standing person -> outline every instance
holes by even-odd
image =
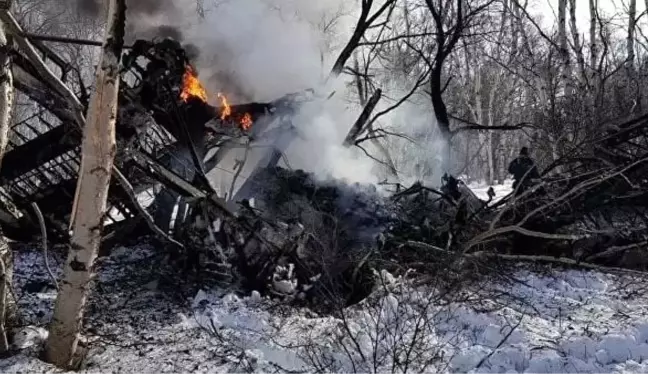
[[[517,194],[521,193],[532,184],[534,179],[539,179],[540,175],[534,162],[529,156],[529,152],[527,147],[522,147],[518,157],[511,162],[508,169],[509,173],[513,175],[514,179],[513,187]]]

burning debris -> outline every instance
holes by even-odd
[[[182,79],[182,88],[180,94],[180,98],[186,103],[193,99],[194,100],[199,100],[206,104],[209,101],[207,92],[200,81],[194,68],[188,64]],[[239,124],[242,130],[247,131],[252,127],[253,122],[251,113],[245,112],[238,112],[234,116],[232,112],[232,107],[229,103],[227,98],[223,93],[217,93],[217,97],[220,103],[220,108],[215,111],[221,121],[227,121],[237,123]]]
[[[200,82],[194,69],[191,65],[187,65],[186,71],[183,76],[182,90],[180,94],[180,97],[185,103],[189,101],[190,98],[196,98],[204,102],[207,102],[207,94],[205,89]],[[230,110],[225,104],[223,112],[226,110],[224,109]],[[222,115],[221,114],[221,119],[224,119]]]
[[[552,253],[565,258],[610,261],[601,251],[600,237],[568,236],[566,231],[611,207],[610,202],[617,196],[628,196],[626,202],[645,214],[645,186],[644,152],[628,153],[632,140],[644,135],[648,126],[647,118],[618,126],[618,132],[604,136],[598,144],[608,159],[603,162],[592,161],[591,155],[575,158],[572,177],[546,181],[524,193],[507,197],[494,204],[479,199],[460,181],[447,175],[440,190],[419,184],[387,193],[379,192],[373,187],[318,181],[307,173],[277,167],[282,154],[296,134],[290,120],[302,101],[312,99],[311,91],[288,95],[269,103],[230,104],[226,93],[206,89],[181,45],[171,38],[156,42],[138,40],[123,58],[122,75],[125,83],[120,88],[115,165],[128,183],[115,181],[111,183],[104,247],[149,233],[166,244],[173,261],[219,281],[240,281],[247,288],[296,299],[316,298],[330,300],[333,293],[347,304],[359,301],[372,290],[374,268],[388,268],[396,273],[404,268],[425,272],[435,271],[434,264],[457,253],[468,258],[486,258],[475,253],[500,254],[501,249],[533,248],[534,253]],[[45,130],[34,130],[36,136],[11,143],[2,167],[2,226],[8,236],[23,241],[39,232],[30,204],[36,203],[43,213],[50,240],[67,243],[69,214],[76,185],[81,136],[74,115],[62,93],[50,90],[31,61],[14,50],[16,87],[57,119],[53,124],[43,116],[38,117]],[[271,146],[239,188],[217,192],[205,175],[220,164],[228,152],[239,144],[260,144],[265,141]],[[646,242],[635,231],[607,237],[609,244],[627,250]],[[155,190],[152,204],[145,208],[138,198]],[[603,182],[581,171],[605,170]],[[16,135],[31,124],[23,121],[12,129]]]
[[[129,195],[142,193],[160,182],[160,178],[143,169],[132,155],[141,153],[161,164],[176,176],[211,190],[204,174],[217,165],[220,159],[203,162],[206,152],[229,140],[248,135],[255,123],[261,123],[254,131],[259,136],[277,117],[273,115],[280,108],[285,114],[289,109],[285,102],[230,105],[222,92],[215,97],[220,103],[215,107],[208,104],[209,94],[201,83],[180,44],[170,39],[159,42],[137,41],[123,59],[124,84],[120,87],[120,102],[117,132],[119,149],[115,162],[134,187],[134,191],[128,192],[118,184],[111,186],[111,213],[107,218],[108,230],[129,225],[141,209]],[[56,115],[58,122],[42,121],[44,131],[34,130],[37,137],[11,144],[5,158],[3,185],[7,201],[16,201],[18,211],[29,212],[28,204],[35,201],[44,212],[51,239],[67,240],[68,205],[74,195],[75,175],[80,161],[79,146],[81,133],[74,125],[74,116],[68,109],[64,98],[51,92],[44,86],[33,85],[41,79],[29,61],[14,50],[17,86],[28,96],[41,105],[42,109]],[[30,212],[6,221],[7,234],[23,238],[36,231]],[[165,230],[169,228],[173,206],[156,209],[156,221]],[[157,203],[176,201],[180,193],[165,188],[166,192],[159,192]],[[19,128],[33,126],[25,121],[13,127],[16,134],[25,133]],[[222,158],[226,150],[217,155]]]

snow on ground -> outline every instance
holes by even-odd
[[[411,286],[404,281],[383,273],[386,285],[361,304],[344,310],[344,319],[317,315],[308,310],[265,298],[257,293],[238,295],[232,290],[204,287],[200,289],[177,283],[172,275],[165,272],[152,247],[120,248],[99,264],[99,275],[85,323],[90,351],[82,372],[150,373],[155,372],[280,372],[284,371],[369,372],[399,371],[458,372],[648,372],[648,296],[643,287],[647,280],[637,275],[611,275],[598,272],[515,266],[511,280],[482,282],[481,288],[469,287],[459,293],[466,299],[446,304],[430,286]],[[15,264],[16,289],[23,318],[32,327],[24,330],[15,356],[0,361],[0,373],[59,372],[37,359],[39,345],[45,337],[44,327],[51,315],[55,292],[44,269],[42,253],[26,249],[17,252]],[[60,259],[50,258],[51,266],[57,269]]]
[[[143,191],[136,195],[136,199],[141,206],[146,209],[154,202],[155,198],[155,188],[150,188]],[[112,219],[105,219],[106,226],[108,226],[112,223],[122,221],[125,217],[121,214],[117,208],[113,207],[108,211],[108,215]]]
[[[495,203],[512,192],[513,190],[512,185],[514,180],[510,179],[506,179],[500,184],[496,184],[492,185],[495,195],[491,204]],[[475,195],[482,200],[489,200],[488,193],[487,195],[488,190],[491,186],[482,181],[483,182],[472,182],[466,185],[475,193]]]

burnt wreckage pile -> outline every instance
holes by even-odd
[[[115,165],[130,183],[132,191],[113,178],[109,196],[110,211],[106,218],[108,235],[125,227],[133,227],[141,211],[133,197],[159,183],[164,185],[163,192],[157,194],[154,214],[156,223],[165,231],[170,227],[171,211],[179,195],[188,195],[186,183],[206,195],[214,193],[205,178],[205,173],[222,159],[228,148],[224,147],[204,161],[207,151],[242,136],[259,136],[271,122],[290,112],[291,97],[286,97],[273,103],[254,103],[221,107],[209,106],[199,92],[187,92],[191,79],[197,80],[183,48],[170,38],[156,43],[139,40],[123,58],[122,83],[120,88]],[[0,177],[3,204],[0,217],[6,235],[18,239],[28,238],[39,231],[30,204],[35,202],[42,210],[51,239],[65,241],[68,235],[67,224],[74,196],[80,157],[81,131],[75,123],[74,114],[69,105],[20,51],[14,50],[13,66],[16,88],[38,104],[35,112],[13,126]],[[34,43],[46,51],[49,59],[61,69],[63,81],[73,73],[67,64],[44,46]],[[87,105],[88,93],[82,86],[78,97]]]
[[[260,184],[289,182],[294,186],[310,193],[315,186],[309,176],[276,168],[285,148],[296,135],[290,121],[301,102],[312,98],[312,91],[286,95],[272,102],[230,105],[223,99],[219,107],[211,106],[190,62],[180,44],[169,38],[159,42],[137,41],[123,57],[117,124],[117,150],[109,194],[109,205],[104,232],[104,247],[150,233],[167,244],[173,258],[204,274],[227,280],[237,277],[252,289],[277,291],[286,296],[295,296],[296,290],[285,285],[299,283],[302,289],[319,277],[336,287],[354,272],[359,254],[344,251],[359,241],[367,242],[367,236],[350,234],[360,229],[379,230],[370,213],[356,214],[350,190],[339,196],[337,187],[324,188],[329,200],[339,200],[327,214],[314,209],[295,215],[271,216],[279,209],[278,195],[258,188]],[[69,234],[67,225],[73,203],[80,160],[81,132],[69,99],[60,88],[52,84],[51,71],[45,71],[21,50],[13,50],[16,88],[36,104],[37,113],[18,122],[12,127],[10,144],[2,166],[0,223],[8,237],[18,240],[29,240],[40,233],[34,205],[42,211],[50,241],[67,243]],[[251,174],[227,201],[217,194],[205,175],[223,160],[229,151],[242,144],[264,141],[269,144],[267,152],[257,163]],[[337,251],[330,251],[312,231],[316,223],[325,229],[335,225],[342,212],[350,226],[331,231]],[[42,44],[35,43],[60,71],[63,83],[73,72],[64,62]],[[267,212],[261,212],[248,204],[246,199],[255,196],[265,199]],[[154,188],[158,190],[151,205],[146,210],[138,198]],[[76,94],[86,106],[89,100],[87,90],[82,86]],[[322,266],[330,270],[322,277]],[[320,253],[332,254],[325,258]],[[342,294],[353,293],[345,289]]]
[[[137,41],[123,58],[117,129],[117,151],[110,190],[104,242],[107,248],[128,238],[154,232],[186,266],[219,281],[240,281],[248,288],[291,297],[317,297],[354,303],[369,293],[374,280],[372,269],[438,271],[442,259],[457,257],[491,259],[495,255],[544,255],[602,264],[627,266],[646,267],[627,259],[646,252],[648,184],[648,115],[625,122],[575,148],[573,154],[548,168],[542,182],[518,195],[512,194],[495,203],[481,201],[460,181],[446,175],[442,188],[436,189],[417,184],[384,197],[371,187],[351,186],[336,182],[322,183],[306,173],[277,167],[283,151],[296,135],[290,120],[302,101],[312,99],[312,92],[289,95],[268,103],[211,106],[181,45],[170,39],[157,42]],[[16,88],[36,103],[36,111],[14,124],[0,174],[0,223],[6,236],[27,241],[39,233],[33,202],[42,210],[51,241],[67,242],[69,217],[73,203],[80,158],[81,133],[69,100],[38,65],[19,50],[13,50],[13,69]],[[233,196],[216,193],[206,176],[233,148],[264,140],[271,146]],[[77,73],[41,43],[33,43],[61,73],[61,82]],[[137,197],[154,189],[154,202],[146,210]],[[88,93],[81,85],[76,95],[87,105]]]

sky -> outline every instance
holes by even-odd
[[[627,12],[629,0],[598,0],[598,9],[605,17],[615,15],[619,22],[627,22]],[[543,25],[550,27],[553,22],[557,19],[557,10],[559,0],[531,0],[530,4],[532,5],[533,13],[540,14],[543,16]],[[589,0],[576,0],[577,25],[581,34],[587,34],[589,26]],[[637,16],[646,10],[646,4],[645,0],[637,0]],[[644,16],[642,19],[644,25],[648,19],[648,16]]]

